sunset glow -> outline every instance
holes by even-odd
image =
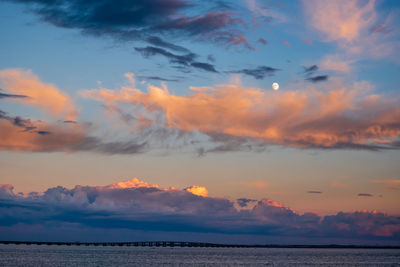
[[[151,0],[53,1],[31,0],[0,0],[0,28],[2,35],[0,62],[0,240],[19,240],[82,241],[173,240],[178,236],[190,241],[254,244],[357,244],[400,245],[400,79],[400,2],[387,0],[303,0],[293,1],[247,0],[233,1]]]

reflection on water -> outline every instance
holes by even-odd
[[[309,249],[287,248],[186,248],[138,247],[92,247],[70,246],[0,245],[0,266],[158,266],[162,265],[183,266],[269,266],[285,266],[289,265],[302,266],[400,266],[400,250],[392,249]]]

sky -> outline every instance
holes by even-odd
[[[92,241],[117,241],[175,239],[232,243],[267,244],[400,244],[400,32],[400,2],[393,0],[336,0],[272,1],[268,0],[208,1],[172,0],[67,0],[2,0],[0,6],[0,240]],[[274,81],[280,85],[278,91],[271,88]]]

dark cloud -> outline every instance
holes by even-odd
[[[250,138],[233,136],[226,134],[212,132],[207,134],[215,145],[216,146],[198,148],[197,151],[198,156],[204,156],[208,153],[220,153],[231,152],[246,151],[261,152],[265,151],[266,146],[268,145],[263,142],[255,140]]]
[[[398,242],[400,235],[400,217],[377,212],[340,212],[335,215],[321,217],[312,213],[299,214],[290,208],[269,199],[264,199],[257,202],[251,199],[238,199],[238,203],[256,202],[254,208],[247,210],[243,209],[239,210],[235,209],[233,202],[223,198],[203,197],[195,195],[182,189],[173,189],[161,188],[155,185],[135,183],[137,179],[107,186],[77,186],[72,189],[68,189],[60,186],[49,189],[42,194],[32,193],[26,195],[14,194],[12,185],[0,185],[0,226],[9,231],[0,231],[0,239],[4,239],[9,232],[17,233],[20,225],[41,225],[54,234],[58,233],[59,239],[72,238],[79,238],[76,231],[69,231],[67,225],[73,225],[80,229],[84,229],[86,233],[95,232],[99,229],[106,231],[112,229],[124,232],[131,230],[150,231],[163,231],[171,233],[168,238],[176,239],[176,235],[180,233],[204,233],[213,234],[222,233],[228,235],[249,235],[262,236],[270,238],[278,237],[292,242],[298,238],[305,240],[324,243],[329,242],[334,238],[340,243],[374,243]],[[27,232],[21,238],[30,239],[36,231]]]
[[[177,55],[170,52],[164,49],[156,47],[150,46],[146,46],[148,47],[140,48],[136,47],[135,50],[139,52],[145,57],[149,57],[157,55],[161,55],[165,57],[172,63],[174,63],[187,66],[196,56],[195,54]]]
[[[317,65],[313,65],[309,67],[307,67],[303,66],[304,72],[306,74],[311,74],[318,70],[318,66]]]
[[[192,62],[191,65],[193,67],[204,70],[209,72],[213,72],[218,73],[215,68],[214,65],[208,63],[196,62]]]
[[[359,193],[358,196],[365,197],[373,197],[373,195],[368,193]]]
[[[7,98],[26,98],[29,96],[21,95],[11,94],[1,93],[0,91],[0,99]]]
[[[319,75],[317,76],[311,77],[304,79],[306,80],[314,83],[326,81],[328,80],[328,75]]]
[[[29,119],[24,119],[18,116],[13,117],[8,115],[8,113],[1,110],[0,111],[0,119],[6,120],[10,122],[15,126],[23,128],[25,128],[24,132],[25,131],[29,131],[35,129],[36,127],[32,125],[31,120]]]
[[[170,43],[165,41],[158,37],[152,36],[146,39],[147,42],[155,46],[166,48],[173,50],[178,52],[191,53],[189,50],[181,46]]]
[[[252,69],[245,69],[230,71],[227,72],[230,73],[239,73],[254,77],[256,79],[263,79],[267,76],[273,76],[277,70],[278,71],[280,70],[267,66],[259,66],[259,67]]]
[[[7,0],[11,2],[26,4],[29,10],[39,16],[41,20],[61,28],[69,28],[81,30],[82,33],[97,36],[106,36],[125,41],[139,40],[146,41],[158,46],[181,51],[179,47],[163,41],[154,35],[161,35],[177,39],[184,37],[194,37],[198,40],[206,41],[215,40],[214,36],[223,32],[227,41],[240,31],[240,26],[245,23],[236,16],[238,12],[232,12],[233,7],[222,2],[206,1],[200,6],[199,2],[187,0],[110,0],[94,1],[80,0],[58,1],[34,0]]]
[[[257,200],[245,198],[240,198],[236,200],[238,205],[241,207],[247,207],[249,203],[257,202]]]
[[[158,81],[173,82],[179,82],[179,80],[177,79],[169,79],[157,76],[144,76],[142,75],[137,77],[142,80],[154,80]]]
[[[47,131],[34,131],[38,134],[43,135],[48,135],[52,133],[48,131]]]
[[[377,24],[371,27],[369,30],[371,33],[378,33],[387,34],[391,32],[392,30],[393,29],[389,29],[384,23],[381,23]]]
[[[260,39],[259,37],[258,42],[264,45],[267,45],[268,43],[265,39],[261,38]]]
[[[80,141],[65,148],[66,151],[70,150],[73,151],[91,151],[96,152],[113,155],[114,154],[133,154],[144,153],[148,145],[146,141],[129,141],[121,142],[123,141],[110,142],[106,142],[96,137],[91,137],[89,136]]]
[[[196,56],[198,55],[191,53],[183,55],[178,55],[161,48],[150,46],[146,46],[148,47],[140,48],[135,48],[135,50],[139,52],[145,57],[149,57],[159,55],[163,56],[168,59],[170,63],[175,64],[177,64],[185,67],[186,68],[191,66],[192,67],[203,70],[211,72],[217,72],[212,64],[199,62],[195,61]]]
[[[322,194],[322,192],[321,191],[317,191],[309,190],[311,191],[307,191],[307,193],[312,194]]]

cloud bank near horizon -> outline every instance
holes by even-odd
[[[371,243],[398,243],[400,235],[400,217],[373,211],[338,212],[337,214],[323,217],[313,213],[300,214],[282,204],[269,199],[249,200],[256,204],[251,208],[244,206],[241,199],[237,204],[225,198],[207,197],[207,188],[200,186],[193,186],[183,189],[171,187],[165,188],[133,178],[133,179],[116,183],[106,186],[75,186],[72,190],[60,186],[48,189],[42,193],[14,194],[12,185],[0,185],[0,230],[0,238],[4,239],[7,235],[4,229],[9,233],[21,228],[29,229],[37,225],[49,227],[50,231],[67,231],[68,227],[73,226],[75,232],[80,229],[89,233],[102,229],[109,230],[157,232],[172,233],[186,232],[213,235],[213,234],[273,237],[281,237],[288,240],[318,240],[322,242],[338,238],[344,243],[358,242]],[[34,234],[25,233],[27,239],[33,238]],[[64,232],[64,238],[73,238],[67,236],[74,233]],[[53,236],[60,236],[59,232]]]

